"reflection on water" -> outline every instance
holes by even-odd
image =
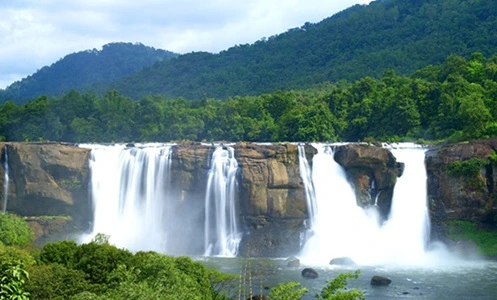
[[[318,279],[306,279],[300,276],[300,271],[307,266],[295,268],[287,267],[285,260],[281,259],[254,258],[250,259],[240,258],[211,258],[200,258],[205,264],[222,272],[242,275],[245,274],[245,290],[242,299],[248,298],[249,292],[249,276],[251,281],[253,294],[268,293],[268,288],[273,287],[282,282],[297,281],[310,290],[304,299],[314,299],[314,294],[319,291],[326,284],[326,280],[330,280],[341,273],[354,271],[358,268],[361,272],[358,279],[348,281],[348,287],[360,289],[365,293],[366,299],[497,299],[497,262],[487,262],[481,261],[467,262],[451,266],[418,268],[414,267],[403,268],[399,267],[337,267],[333,266],[323,267],[313,267],[320,274]],[[373,275],[381,275],[389,278],[393,281],[389,286],[381,287],[370,286],[370,280]],[[238,300],[238,281],[232,289],[231,296]]]

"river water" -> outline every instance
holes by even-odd
[[[359,268],[360,274],[358,278],[348,280],[348,287],[363,290],[367,299],[497,299],[497,262],[477,261],[460,262],[456,264],[430,267],[367,266],[349,267],[323,266],[313,266],[320,276],[316,279],[306,279],[301,276],[301,270],[309,266],[288,267],[284,259],[266,259],[220,258],[210,257],[200,259],[207,265],[223,272],[234,274],[245,275],[246,287],[243,292],[241,299],[247,299],[249,294],[249,269],[252,276],[252,294],[268,294],[268,287],[273,287],[282,282],[295,281],[300,282],[302,287],[306,287],[310,290],[303,299],[315,299],[314,295],[326,285],[326,281],[336,277],[339,273],[353,272]],[[387,286],[371,286],[370,281],[373,275],[387,276],[393,282]],[[238,282],[230,294],[238,300]]]

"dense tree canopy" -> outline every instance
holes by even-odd
[[[479,51],[482,55],[472,58],[468,70],[464,65],[464,71],[469,73],[468,80],[478,82],[486,71],[496,74],[494,70],[486,70],[482,58],[493,54],[497,46],[497,2],[493,0],[421,0],[417,1],[395,0],[372,1],[369,5],[356,5],[315,24],[307,23],[302,26],[268,38],[264,37],[252,44],[236,45],[217,54],[197,52],[180,55],[135,44],[115,43],[104,46],[102,51],[92,50],[71,54],[0,92],[0,103],[9,99],[20,104],[40,95],[59,96],[74,89],[81,93],[91,92],[102,97],[107,91],[115,89],[122,95],[136,99],[141,99],[150,95],[160,95],[168,99],[180,97],[193,100],[212,98],[226,100],[231,97],[274,93],[278,90],[302,90],[327,81],[335,82],[343,79],[352,82],[368,76],[379,79],[389,68],[404,76],[428,65],[440,64],[451,54],[459,55],[438,75],[443,83],[448,72],[453,73],[461,67],[461,58],[470,59],[470,54]]]
[[[451,55],[440,65],[431,65],[418,70],[411,76],[399,76],[394,70],[387,70],[379,79],[365,77],[353,82],[325,83],[310,89],[298,91],[292,90],[254,96],[239,96],[224,100],[207,98],[195,101],[188,101],[182,98],[166,99],[161,96],[148,96],[136,101],[112,89],[102,96],[72,91],[60,97],[41,96],[19,107],[11,101],[0,105],[0,139],[10,141],[46,141],[96,142],[171,141],[187,140],[200,141],[310,141],[413,140],[419,139],[432,140],[448,139],[457,140],[480,138],[497,135],[497,56],[487,58],[480,53],[473,53],[468,60],[460,56]]]

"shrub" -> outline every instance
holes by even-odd
[[[344,273],[340,274],[336,277],[330,281],[327,281],[327,285],[322,289],[320,294],[316,294],[316,299],[323,300],[346,300],[365,299],[363,292],[357,289],[346,290],[347,283],[347,279],[357,279],[360,273],[361,272],[357,271],[354,273]]]
[[[30,280],[26,286],[26,290],[30,292],[31,296],[31,299],[68,299],[69,297],[83,292],[92,290],[93,286],[86,280],[86,276],[84,272],[67,268],[65,266],[58,264],[49,264],[47,265],[39,265],[28,268],[30,275]]]
[[[31,228],[26,221],[22,218],[16,215],[8,213],[0,214],[0,242],[6,245],[19,246],[23,247],[32,241],[33,236],[33,232]]]
[[[29,292],[25,291],[25,284],[28,279],[29,281],[29,274],[24,268],[22,264],[17,265],[8,267],[7,269],[2,271],[0,281],[0,299],[13,299],[24,300],[30,299],[29,296],[30,296]]]
[[[287,282],[285,283],[281,283],[277,286],[272,289],[271,290],[268,296],[268,300],[298,300],[303,298],[304,294],[308,293],[308,288],[299,288],[301,283],[295,282]]]
[[[49,243],[44,246],[42,251],[40,255],[40,261],[47,263],[57,263],[65,266],[70,268],[74,267],[75,261],[75,255],[78,251],[79,246],[73,241],[58,241],[60,242]]]

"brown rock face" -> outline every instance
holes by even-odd
[[[403,164],[396,162],[395,158],[389,150],[379,147],[362,144],[347,144],[349,145],[338,146],[335,152],[334,158],[345,170],[350,181],[355,188],[358,205],[364,207],[375,204],[376,201],[382,217],[386,218],[390,211],[393,192],[397,177],[401,177],[403,170]]]
[[[16,214],[26,216],[70,216],[75,224],[84,227],[90,219],[91,207],[88,201],[89,169],[88,171],[89,150],[64,144],[20,143],[6,143],[1,145],[2,157],[6,157],[4,151],[8,151],[9,175],[9,189],[7,210]],[[4,177],[1,173],[1,183],[3,188]]]
[[[242,242],[241,249],[242,255],[257,256],[288,256],[299,252],[300,233],[304,231],[304,221],[307,217],[305,193],[299,173],[298,164],[298,150],[296,145],[286,144],[261,145],[248,143],[240,143],[235,145],[235,153],[240,169],[240,200],[243,225],[249,233]]]
[[[497,151],[497,138],[493,139],[473,141],[469,142],[436,147],[428,151],[426,155],[426,163],[428,178],[428,199],[430,206],[430,214],[433,222],[438,223],[448,220],[469,220],[482,223],[493,223],[497,213],[495,201],[497,194],[496,186],[497,180],[497,166],[488,159]],[[482,163],[478,171],[472,174],[451,174],[450,170],[454,163],[475,162],[477,159]]]

